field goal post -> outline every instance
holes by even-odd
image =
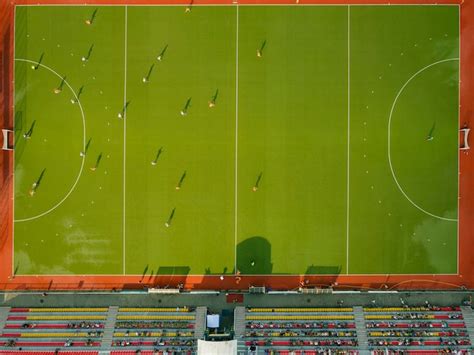
[[[9,129],[2,129],[3,141],[2,150],[6,151],[10,151],[13,150],[14,146],[13,138],[14,136],[14,131]]]
[[[459,150],[468,150],[470,149],[469,144],[469,132],[472,130],[466,126],[462,128],[458,131],[463,135],[464,138],[460,147],[459,146]]]

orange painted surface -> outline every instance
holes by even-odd
[[[1,180],[1,195],[0,216],[1,220],[0,239],[0,289],[15,290],[44,290],[48,289],[65,290],[105,290],[136,289],[148,287],[176,287],[182,283],[186,289],[244,290],[251,286],[264,286],[280,290],[290,290],[305,286],[332,286],[336,289],[368,289],[381,290],[404,289],[443,289],[474,288],[474,235],[474,154],[460,152],[459,249],[459,275],[422,275],[348,276],[344,275],[330,276],[225,276],[222,281],[218,275],[188,276],[121,276],[21,276],[13,277],[12,262],[12,190],[13,172],[12,157],[4,157],[7,153],[3,153],[0,162],[2,169],[8,169],[7,178]],[[474,26],[469,22],[474,20],[474,2],[470,0],[439,0],[437,4],[461,4],[461,90],[460,125],[472,126],[474,109],[474,71]],[[2,36],[0,40],[1,48],[8,48],[10,59],[8,67],[3,69],[9,80],[9,87],[3,91],[0,103],[9,103],[8,118],[11,125],[13,112],[11,99],[13,88],[12,69],[13,27],[13,0],[10,4],[3,1],[0,6],[1,26]],[[190,4],[185,0],[58,0],[15,0],[14,4],[131,4]],[[321,2],[314,0],[299,0],[299,4],[387,4],[387,1],[371,0],[359,0],[354,2],[342,0],[328,0]],[[294,0],[239,0],[238,4],[296,4]],[[192,5],[209,4],[232,4],[232,0],[195,0]],[[435,4],[421,0],[392,0],[390,4]],[[4,38],[10,28],[9,37]],[[5,46],[5,41],[9,41],[9,46]]]
[[[0,33],[1,71],[0,77],[2,89],[0,93],[0,124],[2,129],[13,129],[13,43],[14,39],[13,18],[13,4],[9,1],[0,1]],[[1,198],[0,203],[0,282],[4,282],[8,281],[8,276],[12,274],[11,268],[13,253],[12,247],[13,223],[13,155],[11,151],[7,152],[2,150],[0,153],[0,194]]]

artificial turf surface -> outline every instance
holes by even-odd
[[[457,273],[457,252],[459,17],[458,6],[202,6],[186,14],[183,7],[99,7],[92,25],[84,24],[96,8],[83,6],[16,7],[15,44],[15,193],[14,266],[18,274],[141,274],[146,271],[164,274],[235,273],[235,267],[244,274],[320,274]],[[28,192],[44,168],[44,176],[32,197]],[[70,103],[74,96],[68,85],[76,92],[83,86],[80,103]],[[52,93],[64,75],[67,83],[59,94]],[[35,123],[30,140],[21,136]],[[128,101],[124,120],[116,117]],[[45,53],[38,71],[30,69]],[[84,159],[78,154],[91,139]],[[190,103],[185,116],[180,114],[189,98]],[[94,45],[88,61],[81,60]],[[215,107],[208,107],[217,91]],[[156,57],[166,47],[161,62]],[[96,170],[90,170],[102,156]]]

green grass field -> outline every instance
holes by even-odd
[[[15,131],[14,264],[17,274],[142,274],[145,269],[158,274],[229,274],[237,269],[244,274],[446,274],[457,273],[459,37],[459,10],[457,6],[198,6],[186,14],[183,7],[100,6],[91,25],[85,23],[96,8],[85,6],[17,6],[15,21]],[[53,93],[66,76],[60,93]],[[165,49],[161,62],[156,58]]]

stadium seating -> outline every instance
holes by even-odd
[[[258,350],[259,353],[290,354],[315,354],[332,349],[332,354],[342,350],[346,354],[356,354],[358,344],[353,312],[352,308],[248,308],[245,317],[245,332],[242,341],[238,344],[241,352]]]
[[[12,308],[9,313],[3,331],[0,336],[0,349],[6,350],[11,349],[20,349],[37,354],[41,352],[54,354],[57,349],[67,350],[71,348],[83,350],[75,353],[92,354],[87,349],[100,347],[105,321],[107,316],[108,308]]]
[[[62,350],[55,352],[57,351],[43,351],[39,350],[33,351],[25,351],[23,350],[19,351],[5,350],[1,350],[0,354],[5,355],[57,355],[55,354],[62,355],[97,355],[100,353],[97,351],[66,351]]]
[[[455,351],[459,353],[467,353],[472,349],[461,311],[459,307],[439,307],[428,305],[424,307],[364,308],[369,348],[373,350],[375,354],[381,354],[388,349],[393,352],[406,351],[410,354],[424,354]]]

